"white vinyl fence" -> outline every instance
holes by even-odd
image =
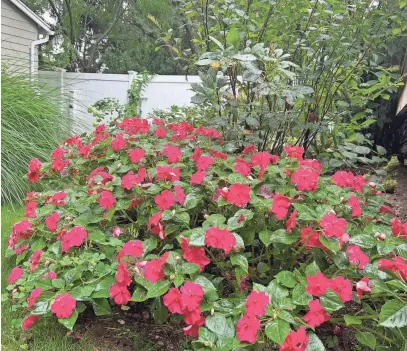
[[[68,72],[60,71],[42,71],[38,72],[40,81],[49,85],[55,86],[55,94],[60,93],[63,98],[62,100],[68,102],[71,113],[82,118],[86,129],[90,129],[96,118],[89,112],[87,107],[104,98],[117,98],[121,104],[127,103],[127,92],[136,73],[132,71],[126,74],[80,73]],[[190,105],[190,101],[193,94],[190,83],[196,83],[200,82],[199,76],[176,76],[174,75],[162,76],[157,75],[152,77],[147,86],[142,94],[141,117],[145,117],[152,113],[154,109],[167,109],[174,105],[181,106]]]

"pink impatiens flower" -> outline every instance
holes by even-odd
[[[251,189],[250,186],[241,184],[240,183],[236,183],[232,185],[231,185],[227,194],[226,200],[230,203],[234,204],[238,207],[243,207],[248,203],[251,201],[250,192]]]
[[[111,191],[105,190],[103,191],[102,191],[98,200],[99,205],[103,208],[107,210],[113,208],[116,200],[115,196],[113,195]]]
[[[8,282],[9,284],[13,284],[16,281],[21,278],[23,273],[24,273],[23,269],[19,266],[15,266],[11,271],[8,277]]]
[[[155,202],[159,209],[162,211],[170,209],[171,207],[175,205],[175,200],[174,196],[171,191],[167,190],[164,190],[161,194],[156,196],[154,199]]]
[[[82,227],[80,226],[75,226],[68,232],[62,237],[62,251],[67,253],[69,249],[73,247],[77,247],[81,246],[86,239],[88,235],[87,231]]]
[[[329,320],[330,318],[330,314],[325,313],[325,311],[324,307],[320,304],[319,300],[313,300],[309,302],[309,312],[304,316],[304,320],[310,325],[313,327],[316,327]]]
[[[288,210],[291,204],[289,199],[285,196],[281,194],[276,194],[273,198],[273,202],[271,210],[278,220],[281,220],[287,216]]]
[[[307,337],[305,328],[300,328],[296,331],[290,331],[290,332],[280,347],[280,351],[304,351],[306,348],[308,344],[309,340],[308,335]]]
[[[364,269],[369,262],[370,260],[368,256],[361,250],[359,246],[355,245],[349,245],[347,248],[346,252],[347,252],[350,264],[358,266],[358,269]]]
[[[260,317],[265,315],[267,306],[270,302],[270,297],[264,292],[258,292],[253,290],[248,296],[246,300],[246,314],[249,315],[253,315],[258,316]]]
[[[183,314],[183,309],[181,299],[181,295],[180,291],[176,288],[172,288],[170,289],[169,289],[168,293],[163,296],[163,302],[170,312],[171,313]]]
[[[224,250],[225,254],[229,254],[233,248],[236,242],[236,239],[234,235],[226,229],[222,229],[222,230],[217,227],[211,227],[206,230],[205,237],[205,245],[215,248]]]
[[[325,236],[329,238],[332,237],[341,238],[341,237],[344,233],[347,226],[347,222],[345,219],[336,217],[336,215],[332,213],[327,213],[329,214],[324,215],[320,222],[320,224],[323,229]]]
[[[23,320],[22,325],[22,329],[24,330],[28,330],[32,328],[35,323],[39,321],[40,317],[39,315],[30,315]]]
[[[76,307],[76,300],[68,293],[62,293],[64,294],[57,295],[54,300],[54,301],[51,305],[51,311],[55,314],[57,318],[62,319],[69,318],[73,312]]]
[[[242,318],[238,321],[236,329],[237,329],[237,337],[240,342],[245,342],[252,343],[256,342],[257,338],[257,334],[260,329],[260,320],[254,315],[252,315],[244,314]]]

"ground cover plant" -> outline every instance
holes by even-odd
[[[304,148],[286,145],[281,155],[259,152],[253,144],[229,155],[224,149],[222,135],[216,130],[202,127],[196,128],[185,122],[166,125],[160,120],[154,120],[152,125],[139,118],[126,118],[113,127],[99,125],[90,135],[70,137],[53,151],[47,164],[35,158],[30,162],[27,177],[30,182],[44,184],[44,192],[30,192],[25,199],[25,217],[14,225],[9,239],[7,256],[16,263],[8,277],[8,291],[13,310],[25,313],[20,325],[27,331],[43,318],[55,318],[70,330],[85,309],[93,309],[96,316],[109,314],[113,303],[130,309],[133,304],[151,300],[153,314],[158,321],[184,321],[184,334],[191,337],[191,350],[229,350],[241,348],[257,348],[270,343],[281,350],[324,350],[331,342],[341,343],[343,334],[350,331],[359,347],[383,350],[399,349],[406,346],[407,306],[407,224],[394,217],[391,209],[385,206],[379,187],[350,172],[339,171],[326,177],[318,160],[303,159]],[[325,340],[322,330],[334,331],[334,338]]]

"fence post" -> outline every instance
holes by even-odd
[[[60,73],[59,76],[59,81],[60,99],[60,104],[61,112],[64,112],[64,107],[63,100],[65,95],[64,90],[64,74],[66,71],[66,69],[60,68],[56,68],[56,71]]]

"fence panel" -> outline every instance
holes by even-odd
[[[76,73],[61,70],[57,72],[39,71],[39,80],[45,83],[55,86],[65,101],[68,100],[69,108],[72,114],[81,118],[84,123],[85,129],[91,129],[95,119],[91,113],[88,113],[88,106],[104,98],[117,98],[121,104],[127,103],[127,93],[136,72],[129,72],[129,74]],[[154,76],[147,85],[142,95],[141,112],[141,116],[145,117],[152,113],[154,109],[166,109],[174,105],[181,106],[189,105],[193,94],[191,90],[191,83],[196,83],[200,82],[199,76]]]

